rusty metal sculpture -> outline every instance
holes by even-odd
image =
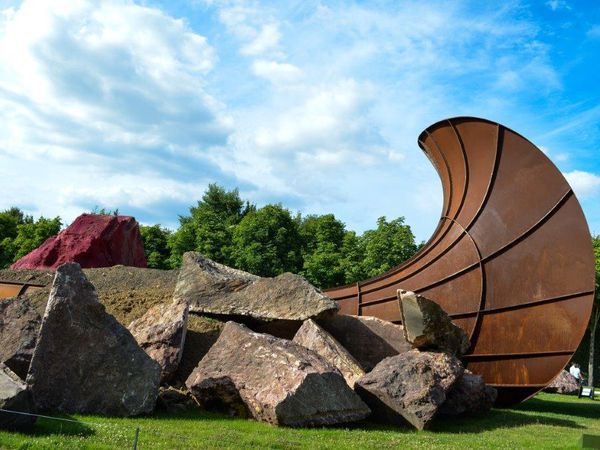
[[[400,323],[400,313],[395,291],[400,288],[411,290],[437,301],[470,336],[472,345],[464,360],[471,371],[479,374],[499,391],[498,405],[510,405],[526,399],[547,385],[569,361],[581,340],[590,317],[594,293],[594,261],[590,235],[584,215],[572,190],[560,172],[538,148],[519,134],[499,124],[479,118],[459,117],[441,121],[427,128],[419,137],[418,143],[434,165],[442,181],[444,196],[442,216],[435,232],[421,251],[408,261],[378,277],[327,291],[339,304],[342,313],[373,316]]]

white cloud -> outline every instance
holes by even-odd
[[[594,25],[587,31],[587,36],[594,39],[599,38],[600,38],[600,25],[598,24]]]
[[[563,174],[577,195],[583,198],[594,196],[600,192],[600,176],[596,174],[584,171],[576,170]]]
[[[28,204],[49,205],[59,196],[65,210],[72,210],[80,200],[102,205],[113,202],[123,209],[140,207],[169,199],[177,203],[187,194],[190,204],[199,195],[191,192],[207,181],[205,175],[189,173],[194,169],[209,171],[208,154],[211,148],[225,144],[232,127],[232,120],[221,103],[207,91],[207,77],[217,62],[217,56],[205,37],[193,32],[184,20],[172,18],[159,10],[117,0],[101,2],[27,0],[16,9],[5,10],[0,17],[0,159],[7,172],[2,179],[5,185],[10,185],[24,173],[38,173],[28,181],[28,187],[3,196],[0,207]],[[67,206],[69,196],[73,201]]]
[[[570,5],[565,1],[563,0],[550,0],[546,2],[546,4],[552,11],[556,11],[560,9],[571,9]]]
[[[264,54],[270,51],[277,49],[281,35],[277,24],[271,23],[262,26],[260,30],[251,41],[241,47],[241,51],[243,54],[255,56]]]
[[[280,63],[275,61],[257,60],[252,65],[253,72],[258,76],[266,79],[275,84],[284,84],[298,80],[301,76],[302,72],[298,67],[288,63]]]

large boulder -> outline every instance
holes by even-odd
[[[104,307],[98,300],[94,286],[88,281],[77,263],[66,263],[57,269],[53,286],[43,319],[36,348],[33,355],[27,379],[36,406],[41,410],[70,413],[94,413],[123,416],[128,416],[152,412],[159,391],[160,366],[139,347],[130,332],[113,317],[106,312]]]
[[[12,264],[11,269],[35,269],[56,268],[66,262],[78,262],[81,267],[88,268],[108,267],[120,264],[128,266],[147,267],[142,240],[138,224],[133,217],[109,215],[83,214],[76,219],[71,225],[57,235],[49,238],[39,247]]]
[[[273,278],[261,278],[242,271],[230,268],[206,258],[196,252],[188,252],[184,255],[173,299],[189,303],[190,312],[230,316],[244,316],[261,320],[278,320],[301,321],[311,318],[324,316],[335,313],[338,308],[336,303],[301,277],[290,273],[285,273]]]
[[[403,327],[375,317],[365,316],[337,315],[331,319],[320,321],[321,326],[328,332],[356,359],[365,371],[369,372],[381,361],[385,358],[403,353],[412,349],[412,345],[406,341],[404,334]]]
[[[26,378],[30,363],[35,347],[38,333],[41,322],[41,318],[37,311],[24,299],[15,298],[15,299],[0,301],[0,362],[4,363],[23,380]]]
[[[27,389],[26,384],[4,364],[0,362],[0,409],[8,410],[13,412],[0,412],[0,429],[8,429],[10,430],[26,428],[32,426],[36,420],[36,416],[27,415],[34,412],[30,393]],[[18,414],[19,412],[25,414]]]
[[[434,418],[439,408],[446,400],[446,395],[463,373],[464,369],[459,360],[454,356],[444,353],[421,352],[416,349],[402,354],[384,359],[370,372],[357,381],[355,387],[356,391],[372,410],[375,418],[397,424],[411,423],[416,429],[422,429],[428,426]]]
[[[497,398],[497,390],[491,386],[487,386],[480,375],[476,375],[466,369],[462,376],[448,393],[446,400],[439,409],[439,414],[448,416],[469,415],[479,414],[489,411]]]
[[[397,291],[406,341],[412,343],[415,348],[424,349],[442,350],[459,356],[465,354],[471,345],[466,333],[459,327],[453,324],[446,312],[435,302],[413,292],[402,290]]]
[[[546,392],[564,394],[573,394],[579,392],[579,385],[576,378],[567,371],[563,369],[552,381],[544,390]]]
[[[224,406],[231,414],[253,417],[258,420],[278,425],[295,426],[320,426],[360,420],[369,414],[369,409],[348,386],[339,372],[315,353],[293,342],[268,335],[253,332],[245,326],[232,322],[227,322],[218,340],[186,381],[186,385],[197,399],[206,407]]]
[[[344,377],[349,386],[353,388],[356,381],[365,374],[361,366],[341,344],[314,321],[310,319],[304,322],[294,337],[293,341],[315,352],[325,359],[328,363],[337,368]]]
[[[140,318],[132,322],[128,328],[142,349],[161,366],[161,382],[170,380],[177,370],[182,356],[186,336],[188,317],[188,306],[184,303],[174,302],[170,304],[158,304],[151,308]]]

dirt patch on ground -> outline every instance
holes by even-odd
[[[178,275],[178,270],[170,270],[148,269],[124,266],[116,266],[107,268],[84,269],[85,274],[96,288],[100,302],[104,304],[107,311],[126,327],[134,320],[142,316],[148,309],[157,304],[171,302]],[[221,321],[196,315],[190,314],[185,347],[180,367],[176,375],[176,382],[183,383],[217,339],[224,325]],[[46,287],[22,296],[43,316],[54,277],[54,270],[23,270],[2,269],[0,273],[0,280],[42,285]]]
[[[107,311],[114,316],[122,324],[127,326],[134,320],[140,317],[151,307],[159,303],[171,303],[178,274],[178,270],[169,270],[147,269],[124,266],[114,266],[107,268],[84,269],[85,274],[95,287],[98,293],[99,299],[105,306]],[[28,299],[43,316],[54,276],[54,270],[17,270],[5,269],[0,271],[0,280],[44,285],[44,288],[23,296]]]

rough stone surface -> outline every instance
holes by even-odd
[[[454,416],[485,413],[490,410],[497,397],[497,392],[495,388],[486,385],[482,377],[465,370],[462,376],[448,393],[446,400],[439,409],[439,415]]]
[[[82,214],[71,225],[57,235],[49,238],[39,247],[12,264],[11,269],[33,269],[56,268],[66,262],[76,262],[85,268],[114,266],[120,264],[128,266],[146,267],[143,244],[138,224],[133,217],[108,215]]]
[[[87,279],[77,263],[66,263],[58,268],[39,334],[38,343],[34,352],[27,379],[35,404],[40,410],[70,413],[94,413],[127,416],[151,412],[154,408],[158,392],[160,374],[160,366],[139,347],[131,334],[110,315],[106,313],[103,305],[99,303],[94,287]]]
[[[330,364],[338,369],[343,376],[349,386],[353,388],[356,381],[365,374],[361,366],[343,346],[315,322],[311,319],[304,322],[294,337],[293,341],[315,352],[325,359]]]
[[[579,385],[575,377],[565,370],[562,370],[554,379],[543,391],[547,392],[563,394],[571,394],[578,393],[579,389]]]
[[[454,356],[444,353],[421,352],[416,349],[402,354],[384,359],[372,371],[361,378],[355,385],[356,391],[370,407],[375,418],[398,424],[402,424],[408,422],[418,429],[422,429],[428,426],[435,416],[440,406],[445,402],[447,393],[463,373],[464,369],[459,360]]]
[[[174,302],[168,305],[162,304],[150,308],[145,315],[131,323],[128,328],[142,349],[161,366],[161,382],[170,380],[177,370],[182,356],[187,331],[188,307],[185,303]]]
[[[190,312],[231,316],[245,316],[262,320],[271,320],[275,319],[299,321],[335,313],[338,308],[336,303],[301,277],[290,273],[285,273],[273,278],[263,278],[219,264],[194,252],[189,252],[184,255],[174,296],[176,300],[187,302],[190,308]]]
[[[248,416],[273,424],[291,426],[316,426],[343,423],[362,419],[369,414],[369,409],[348,386],[339,372],[317,354],[293,342],[268,335],[253,332],[246,327],[233,322],[227,322],[218,340],[185,383],[194,395],[207,408],[224,407],[230,414]]]
[[[31,306],[27,300],[15,298],[15,299],[0,301],[0,362],[4,362],[8,367],[22,379],[25,380],[36,343],[38,333],[41,322],[41,318],[35,309]]]
[[[406,340],[413,344],[415,348],[424,349],[435,349],[445,351],[459,356],[465,354],[471,345],[466,333],[459,327],[453,324],[446,312],[436,303],[411,291],[397,290]]]
[[[3,363],[0,363],[0,409],[29,413],[34,412],[30,394],[25,383]],[[30,427],[35,423],[36,417],[18,414],[0,412],[0,429],[20,429]]]
[[[359,363],[366,372],[370,371],[384,358],[406,352],[413,348],[411,344],[407,342],[404,336],[403,327],[374,317],[364,316],[337,315],[331,320],[319,321],[320,325],[336,339]]]
[[[170,412],[182,411],[195,408],[199,406],[189,391],[180,389],[170,386],[161,386],[158,396],[157,402],[157,406]]]

